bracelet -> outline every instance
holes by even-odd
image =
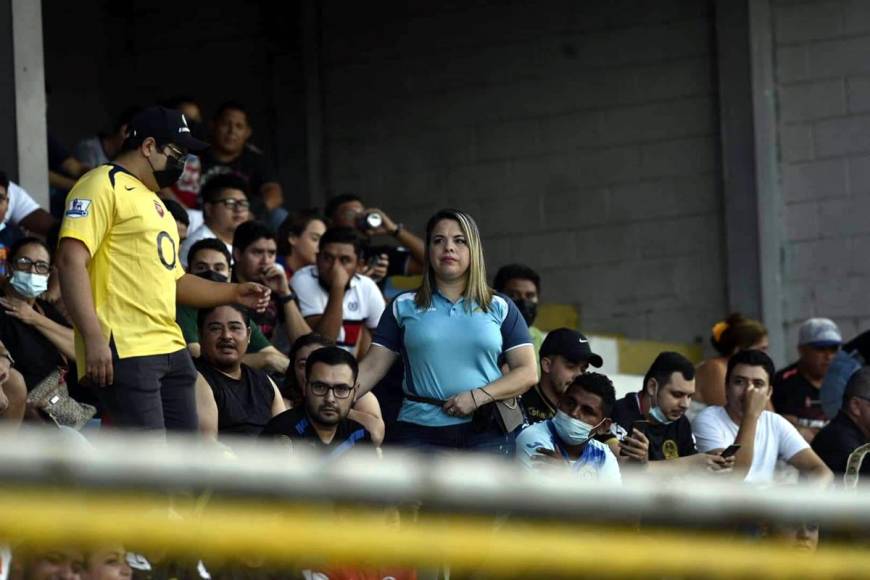
[[[476,398],[474,394],[475,389],[472,389],[470,392],[476,410],[477,409],[479,408],[478,402],[477,404]]]
[[[404,228],[404,224],[400,223],[398,224],[397,224],[396,228],[391,234],[392,237],[398,237],[398,236]]]
[[[479,390],[485,394],[494,402],[496,402],[496,399],[487,391],[486,391],[484,387],[480,387]]]

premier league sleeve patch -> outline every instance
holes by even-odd
[[[69,208],[65,211],[65,216],[69,218],[76,218],[87,217],[91,203],[92,200],[75,198],[70,201]]]

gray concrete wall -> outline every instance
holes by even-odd
[[[773,0],[780,161],[784,199],[783,217],[787,238],[783,248],[784,308],[790,353],[794,354],[797,326],[808,316],[832,317],[849,337],[870,327],[870,153],[870,2],[860,0],[789,2]]]
[[[333,1],[323,3],[323,71],[329,187],[335,192],[357,191],[419,232],[430,213],[442,206],[459,206],[476,215],[484,235],[490,270],[509,261],[526,262],[542,272],[546,301],[577,304],[585,330],[623,333],[630,337],[689,341],[708,337],[710,325],[726,313],[715,78],[711,65],[713,41],[710,3],[696,0],[585,2],[565,0],[541,2],[352,3]]]

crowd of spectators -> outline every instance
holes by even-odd
[[[198,105],[182,97],[162,107],[126,110],[108,132],[84,139],[58,166],[65,178],[51,181],[57,191],[69,190],[54,217],[0,172],[0,386],[0,418],[10,428],[29,420],[62,429],[124,428],[190,431],[230,447],[238,437],[275,439],[288,445],[328,449],[334,457],[358,446],[380,452],[382,445],[492,453],[510,457],[542,478],[554,470],[570,469],[579,477],[618,485],[633,469],[664,473],[701,473],[769,485],[795,476],[826,487],[845,471],[849,453],[870,440],[870,373],[863,366],[863,335],[847,345],[833,321],[814,317],[800,328],[796,362],[777,371],[767,353],[768,335],[762,323],[734,313],[712,327],[711,342],[717,354],[697,366],[678,352],[661,352],[633,391],[619,400],[592,338],[567,327],[546,332],[534,326],[545,283],[529,264],[505,264],[489,282],[480,232],[472,215],[448,208],[430,217],[421,235],[350,193],[332,197],[324,209],[285,210],[285,195],[263,152],[251,143],[253,131],[244,105],[227,102],[212,117],[209,147]],[[115,551],[76,556],[69,578],[104,566],[132,570]],[[74,411],[54,409],[41,394],[47,389],[73,403]],[[419,276],[418,288],[401,292],[393,282],[396,276]]]

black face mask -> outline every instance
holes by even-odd
[[[154,170],[149,157],[148,161],[153,173],[158,186],[161,189],[174,185],[182,175],[185,165],[184,159],[177,159],[171,156],[167,156],[167,161],[166,168],[162,170]]]
[[[225,283],[229,281],[228,276],[209,270],[205,270],[207,271],[200,272],[195,275],[204,279],[209,280],[214,282]]]
[[[537,314],[537,303],[526,299],[517,299],[519,300],[514,300],[515,304],[528,326],[532,326]]]

